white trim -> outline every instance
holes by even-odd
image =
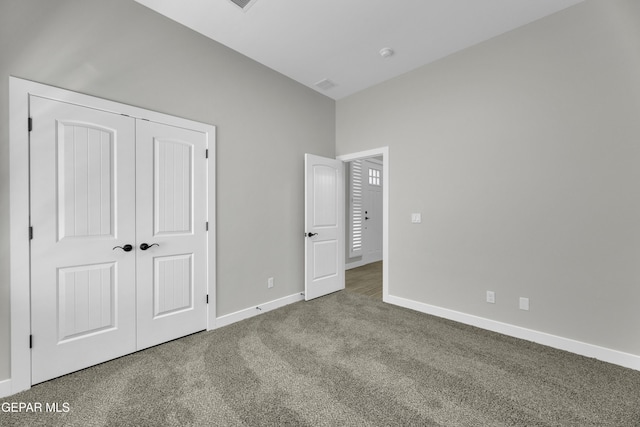
[[[216,321],[216,328],[218,328],[232,324],[237,322],[243,320],[283,307],[290,304],[304,300],[304,295],[301,293],[297,293],[282,298],[261,304],[255,307],[252,307],[234,312],[217,318]]]
[[[383,254],[382,258],[383,262],[383,301],[388,303],[389,291],[389,196],[390,168],[389,147],[382,147],[374,149],[348,154],[337,156],[337,159],[346,162],[357,159],[361,159],[382,156],[383,176],[383,208],[383,249],[382,247]]]
[[[394,296],[388,296],[385,302],[421,312],[499,333],[509,336],[530,341],[550,347],[566,351],[583,356],[593,358],[617,365],[636,370],[640,370],[640,356],[635,355],[579,341],[521,327],[492,320],[452,310]]]
[[[7,380],[0,381],[0,398],[2,398],[8,396],[12,394],[11,387],[11,379],[7,379]]]
[[[208,143],[207,192],[208,202],[207,211],[208,233],[208,262],[207,267],[208,287],[207,330],[215,329],[216,325],[217,285],[217,263],[216,265],[217,253],[216,202],[216,193],[217,157],[216,153],[217,129],[214,125],[208,135]]]
[[[31,388],[31,353],[29,347],[30,323],[30,273],[29,268],[30,260],[29,237],[28,230],[29,222],[29,138],[26,121],[29,116],[28,94],[32,88],[30,82],[10,77],[10,242],[10,305],[11,327],[11,394]]]
[[[208,247],[208,272],[207,291],[210,296],[207,312],[207,329],[215,328],[216,284],[216,229],[215,190],[216,130],[215,126],[86,95],[10,76],[9,80],[10,98],[10,246],[11,250],[10,265],[11,367],[11,395],[31,387],[31,353],[29,348],[30,320],[30,257],[28,232],[29,222],[29,135],[27,127],[27,119],[29,115],[29,96],[36,96],[143,119],[202,132],[207,136],[207,145],[209,150],[208,193],[208,208],[207,217],[209,222]]]
[[[355,268],[357,268],[363,266],[367,264],[364,260],[358,260],[360,261],[356,261],[350,262],[345,264],[345,270],[349,270]]]

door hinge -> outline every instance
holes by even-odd
[[[206,304],[209,304],[209,296],[207,293],[206,298]]]
[[[33,346],[33,337],[31,334],[29,337],[29,348],[31,349]]]
[[[33,128],[33,120],[30,116],[28,119],[28,131],[31,132]]]
[[[33,238],[33,226],[30,226],[29,229],[29,240],[32,240]]]
[[[205,151],[205,158],[207,158],[208,160],[209,156],[209,151],[207,148]]]
[[[209,222],[207,221],[205,227],[207,232],[209,229]]]

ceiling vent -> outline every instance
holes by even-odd
[[[233,3],[239,7],[244,11],[246,12],[257,0],[229,0]]]
[[[336,86],[336,84],[330,80],[328,79],[324,79],[320,81],[315,83],[315,86],[323,90],[328,90]]]

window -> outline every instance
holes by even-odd
[[[363,193],[362,184],[363,186],[362,171],[362,160],[354,160],[350,165],[350,201],[349,240],[349,256],[352,257],[362,256],[363,208],[363,202],[362,197]]]
[[[379,186],[381,185],[380,170],[369,168],[368,171],[369,181],[369,185]]]

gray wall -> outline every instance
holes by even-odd
[[[337,155],[389,145],[390,173],[390,294],[408,299],[614,349],[640,356],[640,170],[640,2],[633,0],[588,1],[337,102]],[[531,311],[518,310],[519,296],[530,297]],[[411,212],[422,212],[423,224],[410,224]],[[496,291],[496,304],[484,303],[486,290]]]
[[[269,69],[195,33],[129,0],[0,0],[0,367],[0,380],[10,377],[9,320],[9,143],[8,79],[11,75],[211,124],[218,126],[217,167],[218,290],[216,303],[219,316],[303,291],[303,152],[333,157],[335,132],[335,102]],[[267,290],[267,277],[275,277],[275,287]]]

